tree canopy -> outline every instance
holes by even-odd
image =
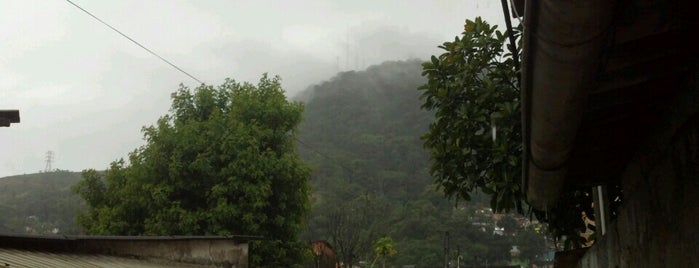
[[[516,209],[522,212],[522,191],[520,187],[522,146],[519,95],[519,88],[517,84],[517,70],[511,53],[504,50],[504,42],[508,36],[478,17],[474,20],[467,20],[461,37],[456,36],[453,42],[446,42],[438,47],[446,51],[438,56],[432,56],[430,61],[423,64],[423,76],[428,78],[427,83],[420,88],[424,102],[422,107],[435,113],[434,121],[430,125],[429,130],[422,138],[431,155],[430,173],[447,195],[469,200],[473,191],[479,189],[492,196],[491,206],[497,211]]]
[[[269,78],[265,73],[256,86],[249,83],[239,83],[229,79],[217,87],[202,85],[193,90],[183,86],[173,94],[170,113],[160,118],[155,125],[142,128],[146,144],[130,153],[127,161],[117,160],[104,172],[89,170],[83,171],[83,180],[73,188],[89,205],[88,211],[79,216],[79,222],[87,233],[103,235],[256,235],[264,237],[263,241],[253,243],[251,264],[263,267],[289,267],[301,262],[305,255],[305,244],[298,241],[297,237],[309,208],[309,168],[301,162],[295,148],[296,129],[301,120],[303,104],[287,101],[279,77]]]
[[[430,61],[423,64],[423,76],[427,77],[428,82],[420,88],[423,103],[422,108],[436,113],[427,133],[422,136],[425,146],[430,152],[430,173],[447,196],[469,200],[474,191],[480,190],[491,197],[490,204],[495,212],[515,210],[524,215],[523,205],[525,201],[520,180],[522,176],[522,139],[520,103],[519,75],[516,58],[520,53],[511,45],[504,46],[509,33],[502,33],[479,17],[474,20],[467,20],[461,37],[455,37],[454,42],[446,42],[439,47],[447,52],[437,56],[432,56]],[[556,206],[545,211],[530,210],[540,220],[549,224],[547,230],[557,238],[566,237],[566,248],[580,247],[587,241],[578,234],[586,228],[581,219],[581,213],[585,212],[590,217],[594,219],[590,189],[584,185],[565,188]],[[620,187],[610,187],[610,210],[615,211],[621,196]],[[516,27],[512,33],[515,40],[519,38],[521,29]]]
[[[376,256],[371,266],[373,268],[376,261],[380,258],[383,260],[382,267],[385,268],[385,261],[387,257],[393,256],[398,253],[394,248],[394,243],[390,237],[382,237],[373,242],[373,246]]]

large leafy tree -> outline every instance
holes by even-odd
[[[428,77],[428,83],[420,87],[424,101],[422,108],[434,112],[435,118],[428,131],[422,138],[431,155],[430,173],[436,178],[436,182],[448,196],[469,200],[474,191],[479,190],[491,196],[491,207],[497,212],[515,209],[522,214],[524,198],[520,183],[522,164],[522,146],[519,85],[517,79],[519,75],[516,59],[520,53],[510,45],[505,46],[509,33],[502,33],[479,17],[474,20],[467,20],[462,35],[440,46],[446,52],[423,64],[423,76]],[[582,212],[593,218],[590,189],[582,186],[566,188],[559,198],[557,206],[546,211],[532,210],[539,220],[548,223],[548,230],[557,238],[566,237],[566,248],[580,247],[587,241],[578,234],[586,228],[581,219]],[[612,187],[610,195],[610,209],[615,212],[622,194],[620,187]],[[513,39],[519,39],[520,28],[512,32]]]
[[[423,64],[423,76],[428,77],[428,82],[420,88],[424,102],[423,108],[434,112],[435,118],[430,125],[429,130],[423,137],[424,145],[431,152],[431,165],[430,172],[436,179],[437,183],[447,195],[469,200],[472,192],[479,189],[488,194],[492,195],[491,206],[497,211],[516,209],[522,212],[522,191],[518,182],[521,177],[521,155],[522,151],[519,94],[516,65],[511,52],[503,47],[508,36],[479,18],[467,20],[461,37],[455,37],[454,42],[446,42],[439,47],[447,52],[437,56],[432,56],[430,61]]]
[[[90,209],[79,217],[79,222],[87,233],[107,235],[261,235],[266,239],[253,244],[252,265],[267,267],[289,267],[302,261],[305,255],[305,245],[296,239],[309,208],[309,168],[303,164],[295,150],[294,138],[303,110],[302,104],[287,101],[278,77],[270,78],[264,75],[256,85],[228,80],[218,87],[202,85],[194,90],[182,87],[172,95],[171,113],[160,118],[156,125],[143,128],[146,144],[131,153],[128,161],[120,160],[113,162],[107,172],[83,171],[83,180],[73,188],[87,201]]]

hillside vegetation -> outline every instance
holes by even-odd
[[[510,262],[509,251],[515,244],[522,251],[522,259],[531,260],[541,257],[545,248],[543,235],[534,232],[534,227],[523,228],[524,218],[507,215],[494,215],[488,210],[490,197],[475,192],[471,201],[458,203],[444,197],[441,191],[436,190],[433,178],[429,176],[429,153],[423,148],[420,136],[426,132],[433,115],[421,109],[418,87],[427,81],[421,76],[422,68],[420,60],[386,62],[363,71],[341,73],[329,80],[309,88],[298,97],[305,105],[303,120],[298,129],[297,145],[302,158],[314,168],[311,177],[311,210],[300,238],[306,241],[326,240],[332,245],[340,261],[346,264],[366,264],[375,258],[372,246],[376,240],[388,236],[395,244],[396,255],[387,258],[387,264],[395,266],[414,264],[418,267],[443,267],[446,239],[449,247],[448,259],[455,261],[460,254],[462,265],[505,264]],[[85,210],[85,205],[69,188],[80,180],[80,173],[62,171],[0,178],[0,213],[7,216],[0,219],[2,230],[29,233],[51,233],[56,227],[59,234],[76,234],[80,232],[75,221],[76,210]],[[499,229],[499,235],[494,235],[497,220]]]
[[[303,95],[306,106],[303,122],[300,127],[300,150],[304,159],[311,163],[314,168],[312,179],[312,209],[303,238],[310,240],[326,240],[332,243],[341,262],[356,264],[371,260],[373,256],[372,241],[385,236],[392,237],[397,253],[389,262],[398,265],[414,264],[419,267],[440,266],[444,260],[445,239],[449,236],[450,259],[455,259],[457,254],[461,255],[465,264],[509,262],[509,251],[516,242],[531,259],[543,249],[543,236],[529,232],[520,232],[520,227],[510,215],[501,224],[507,225],[507,236],[493,235],[494,218],[488,209],[489,197],[475,193],[471,201],[459,204],[446,199],[440,191],[436,191],[433,178],[428,175],[428,153],[423,147],[420,138],[426,131],[433,116],[420,108],[421,102],[417,88],[426,82],[421,75],[421,61],[413,60],[402,62],[388,62],[369,68],[365,71],[340,73],[332,79],[309,89]],[[524,242],[527,238],[537,242]]]
[[[80,231],[76,223],[76,212],[84,209],[84,202],[71,191],[71,186],[80,180],[81,176],[79,172],[57,171],[51,172],[21,175],[0,178],[0,227],[0,231],[5,232],[36,234],[79,234]]]

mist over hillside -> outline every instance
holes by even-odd
[[[77,225],[75,216],[77,211],[84,209],[84,202],[71,191],[71,186],[79,181],[81,177],[79,172],[58,171],[11,176],[0,178],[0,226],[0,231],[5,232],[33,234],[80,234],[80,230]]]
[[[427,129],[429,114],[420,109],[418,88],[424,81],[420,75],[420,60],[401,62],[387,62],[380,65],[370,67],[366,71],[341,73],[330,80],[310,89],[310,97],[306,102],[304,120],[300,127],[300,140],[309,146],[300,146],[302,156],[317,167],[312,180],[317,191],[324,191],[322,181],[331,178],[344,180],[371,190],[372,194],[406,200],[422,191],[424,186],[430,181],[427,174],[427,153],[421,149],[420,135]],[[312,152],[311,148],[323,148],[318,152]]]
[[[457,203],[447,199],[436,189],[429,172],[429,154],[423,147],[420,138],[427,130],[432,117],[431,113],[421,109],[420,91],[416,89],[427,81],[421,76],[422,69],[420,60],[384,62],[361,71],[341,72],[328,80],[309,87],[295,98],[305,104],[303,120],[298,129],[297,146],[303,160],[313,168],[311,179],[311,211],[301,238],[308,241],[325,240],[331,243],[343,262],[357,264],[371,260],[373,254],[372,243],[378,238],[387,236],[392,238],[399,253],[388,262],[397,265],[415,264],[419,267],[431,267],[444,261],[444,243],[447,233],[454,248],[459,248],[465,264],[488,260],[492,263],[508,259],[509,250],[516,240],[523,251],[539,252],[528,248],[528,244],[541,246],[531,241],[543,241],[540,235],[529,232],[519,232],[512,216],[497,216],[510,224],[505,230],[512,236],[494,235],[495,216],[487,210],[488,197],[475,193],[471,201]],[[85,209],[84,203],[70,188],[82,178],[78,172],[58,171],[0,178],[0,213],[6,217],[0,218],[0,232],[40,234],[80,234],[76,221],[77,212]]]

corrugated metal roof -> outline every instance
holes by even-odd
[[[142,268],[171,267],[210,267],[201,265],[178,263],[154,259],[141,259],[93,254],[70,254],[45,252],[0,248],[0,267],[18,267],[37,268],[50,267],[54,268],[67,267],[102,267],[107,268],[130,267]]]

